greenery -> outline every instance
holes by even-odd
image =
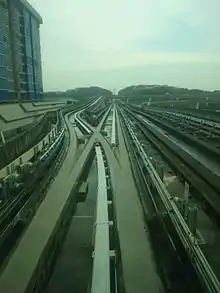
[[[129,97],[139,97],[146,98],[146,99],[151,97],[153,99],[171,99],[179,97],[182,98],[199,98],[203,99],[207,97],[211,97],[213,98],[220,99],[220,90],[212,91],[208,91],[197,89],[193,89],[181,88],[164,85],[139,85],[137,86],[130,86],[123,89],[119,91],[118,95]]]
[[[99,96],[111,96],[112,94],[112,92],[106,89],[100,87],[94,86],[90,87],[82,87],[74,89],[70,89],[66,91],[62,92],[63,91],[55,92],[56,91],[49,92],[45,92],[44,95],[45,98],[57,98],[55,97],[64,98],[68,98],[76,100],[82,99],[90,97]]]

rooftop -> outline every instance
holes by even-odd
[[[27,9],[39,22],[41,25],[43,22],[43,20],[39,13],[35,10],[33,6],[26,0],[20,0],[20,1]]]

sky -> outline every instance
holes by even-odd
[[[72,0],[28,0],[41,15],[44,22],[41,27],[41,41],[44,90],[64,90],[77,87],[96,85],[111,89],[119,89],[129,85],[148,84],[165,84],[182,87],[208,89],[220,89],[220,0],[214,0]]]

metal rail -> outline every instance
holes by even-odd
[[[93,265],[92,284],[91,293],[111,293],[110,282],[110,248],[109,225],[108,204],[107,191],[107,187],[106,174],[102,150],[100,146],[96,146],[95,148],[97,160],[98,178],[98,189],[97,204],[96,213],[95,236],[95,241],[94,256]]]
[[[136,108],[126,105],[125,107],[132,112],[135,113],[139,114],[144,117],[148,119],[152,123],[166,131],[170,134],[181,140],[185,143],[189,144],[190,146],[195,147],[206,155],[208,155],[212,160],[216,161],[216,160],[220,155],[220,151],[215,147],[211,144],[208,144],[206,140],[203,140],[199,139],[193,135],[185,133],[185,132],[180,130],[175,127],[177,126],[172,125],[167,121],[162,121],[161,117],[157,117],[152,113],[144,112],[136,109]]]
[[[175,203],[173,198],[169,193],[159,176],[145,152],[143,148],[137,138],[130,124],[123,114],[125,123],[127,127],[132,140],[139,153],[141,157],[145,167],[148,172],[151,181],[155,187],[163,203],[168,215],[172,222],[176,230],[188,256],[206,290],[210,293],[220,293],[220,284],[212,269],[209,264],[194,237],[182,216]]]
[[[147,109],[148,112],[163,113],[161,114],[165,113],[170,116],[178,117],[180,118],[184,118],[191,121],[195,122],[199,124],[204,125],[218,129],[220,129],[220,123],[214,122],[204,118],[200,118],[190,115],[183,113],[162,110],[152,109]]]
[[[113,113],[112,126],[112,130],[111,141],[111,145],[112,147],[116,147],[116,110],[114,105],[113,107]]]
[[[216,141],[217,145],[218,144],[220,133],[220,125],[219,123],[195,117],[181,113],[170,112],[166,111],[161,111],[157,110],[147,109],[144,114],[148,116],[148,119],[157,119],[160,123],[161,119],[171,127],[171,128],[176,126],[177,123],[185,129],[184,132],[188,132],[187,136],[188,135],[195,137],[191,135],[193,130],[194,132],[200,141],[206,144],[209,142],[207,138],[211,139],[210,147],[214,148],[215,151],[215,149],[212,138]],[[215,152],[214,155],[215,156],[220,154]]]
[[[90,111],[92,109],[90,108],[97,107],[98,106],[101,101],[102,103],[103,96],[101,96],[95,100],[94,103],[93,103],[88,107]]]
[[[88,127],[87,126],[82,120],[79,115],[81,113],[77,113],[74,117],[76,122],[83,131],[84,132],[88,135],[91,135],[92,134],[92,130]]]
[[[151,142],[159,151],[170,162],[171,166],[186,179],[200,195],[202,199],[205,199],[211,209],[211,216],[214,217],[219,223],[220,203],[219,192],[220,188],[218,172],[219,171],[217,163],[216,158],[212,160],[210,165],[205,160],[203,163],[203,159],[199,160],[197,156],[189,153],[177,143],[172,138],[173,133],[171,136],[165,132],[162,126],[159,127],[142,116],[138,116],[133,113],[129,111],[129,115],[139,122],[137,126],[141,131]],[[195,154],[197,154],[198,152],[197,148]]]

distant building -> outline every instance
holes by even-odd
[[[43,93],[42,78],[41,59],[40,38],[39,27],[42,22],[42,18],[34,8],[25,0],[0,0],[0,100],[9,100],[40,99]]]

